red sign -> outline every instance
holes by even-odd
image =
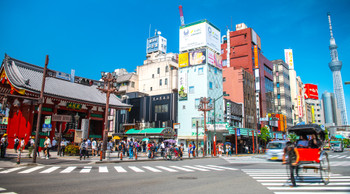
[[[318,100],[319,99],[318,94],[318,86],[313,84],[305,84],[304,88],[305,92],[304,98],[307,99],[314,99]]]

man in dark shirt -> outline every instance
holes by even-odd
[[[312,137],[310,141],[309,139],[309,144],[307,145],[311,148],[320,148],[320,147],[322,144],[320,140],[318,140],[315,134],[312,134],[311,137]]]

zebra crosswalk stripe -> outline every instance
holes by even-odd
[[[29,173],[33,172],[42,168],[44,168],[44,166],[36,166],[38,167],[34,167],[20,172],[18,173]]]
[[[173,169],[162,166],[155,166],[158,168],[171,172],[178,172],[178,171]]]
[[[341,155],[343,156],[339,156],[338,158],[343,158],[347,156],[345,155]]]
[[[347,156],[349,157],[345,157],[348,159],[350,159],[350,156]]]
[[[142,170],[141,169],[136,167],[137,166],[129,166],[129,168],[136,172],[146,172]]]
[[[201,171],[209,171],[209,170],[196,167],[188,166],[182,166],[184,167],[196,170]]]
[[[0,172],[1,173],[9,173],[22,169],[26,167],[16,167],[14,168],[3,171]]]
[[[200,165],[195,165],[196,167],[200,167],[201,168],[213,170],[218,171],[224,171],[224,169],[221,169],[209,167]]]
[[[163,172],[155,168],[148,166],[144,166],[142,167],[153,172]]]
[[[125,169],[120,166],[114,166],[115,170],[120,173],[124,173],[127,172]]]
[[[211,165],[206,165],[210,167],[220,168],[224,169],[231,170],[235,171],[239,169],[226,167],[221,166]]]
[[[0,186],[0,191],[5,191],[6,189],[5,188],[1,188]]]
[[[79,172],[82,173],[89,173],[91,171],[92,167],[93,166],[86,166]]]
[[[175,166],[171,166],[169,167],[181,170],[188,172],[194,172],[194,170],[189,169],[181,167]]]
[[[107,166],[100,166],[99,168],[99,172],[102,173],[108,173],[109,172]]]
[[[59,173],[68,173],[72,172],[75,168],[78,168],[75,166],[71,167],[68,167]]]
[[[59,166],[55,166],[53,167],[52,167],[41,172],[39,173],[50,173],[60,168]]]

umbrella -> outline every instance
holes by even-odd
[[[163,142],[172,143],[176,143],[176,140],[170,139],[168,139]]]
[[[231,143],[229,142],[224,143],[227,144],[231,145]]]
[[[114,136],[113,139],[115,140],[119,140],[122,139],[118,136]]]
[[[141,140],[143,141],[149,141],[149,138],[145,138],[143,139]]]

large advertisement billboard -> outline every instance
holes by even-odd
[[[206,51],[208,51],[207,54],[207,60],[208,64],[209,64],[221,69],[223,68],[222,62],[222,58],[221,55],[219,55],[209,49]]]
[[[258,53],[258,46],[256,45],[254,45],[254,59],[255,69],[258,69],[259,68]]]
[[[206,49],[203,49],[199,50],[193,51],[189,53],[189,65],[192,65],[190,66],[205,64],[206,62]]]
[[[189,64],[189,56],[188,58],[189,53],[181,53],[180,55],[179,53],[179,58],[178,62],[179,64],[179,68],[187,67]]]
[[[304,87],[305,95],[304,93],[304,98],[307,99],[314,99],[318,100],[319,99],[318,94],[318,86],[313,84],[305,84]]]
[[[211,48],[218,53],[222,52],[221,51],[221,44],[220,39],[221,35],[219,30],[217,28],[210,24],[205,20],[198,22],[184,26],[180,26],[180,37],[179,35],[180,43],[179,48],[180,52],[205,46],[207,46]]]
[[[293,54],[292,49],[284,49],[285,55],[285,62],[289,65],[289,69],[294,69],[294,67]]]

